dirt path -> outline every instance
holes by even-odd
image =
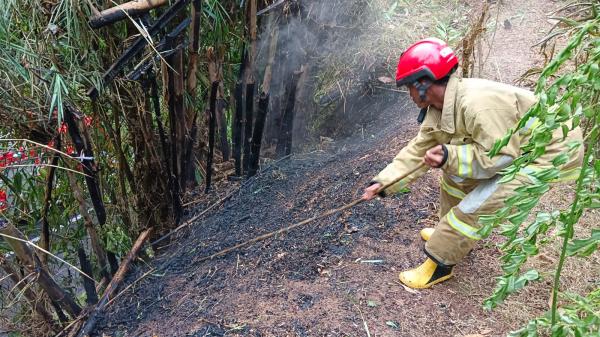
[[[497,261],[499,253],[492,240],[477,247],[456,270],[455,278],[430,290],[418,291],[406,289],[397,282],[398,272],[421,262],[424,257],[418,231],[423,226],[436,224],[435,210],[438,193],[437,174],[428,175],[412,185],[411,193],[361,205],[352,210],[282,236],[212,261],[197,262],[201,258],[226,247],[341,205],[357,197],[370,178],[379,171],[416,132],[415,108],[399,104],[386,111],[381,119],[365,130],[364,137],[337,143],[335,149],[297,156],[278,164],[246,187],[223,207],[181,234],[174,244],[161,251],[151,265],[156,270],[136,284],[132,291],[115,303],[100,326],[99,336],[364,336],[464,336],[470,334],[500,336],[524,323],[527,319],[507,310],[489,313],[481,309],[481,303],[490,293],[494,285],[493,276],[499,273]],[[529,47],[543,36],[544,27],[548,27],[544,13],[557,4],[546,0],[518,1],[505,1],[499,16],[499,25],[484,75],[490,78],[512,83],[537,60]],[[546,308],[536,305],[545,293],[528,293],[536,299],[528,315],[541,313]],[[128,277],[129,283],[147,272],[149,267],[140,266]],[[509,20],[511,28],[505,28],[504,21]]]

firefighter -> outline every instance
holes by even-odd
[[[425,242],[426,259],[420,266],[400,273],[400,282],[412,288],[428,288],[453,276],[453,267],[460,262],[481,238],[478,233],[480,216],[493,213],[503,206],[504,200],[512,194],[515,188],[533,183],[529,174],[544,168],[552,167],[552,161],[557,155],[568,151],[570,160],[561,167],[560,180],[573,180],[578,176],[583,157],[583,146],[573,148],[567,145],[572,141],[583,142],[580,128],[573,129],[565,140],[559,127],[542,156],[522,170],[512,182],[499,184],[501,177],[500,171],[510,165],[521,153],[521,145],[528,141],[534,128],[540,125],[536,118],[531,118],[524,127],[516,132],[497,156],[490,158],[487,153],[496,141],[504,136],[510,130],[537,100],[531,91],[483,79],[461,78],[457,75],[458,59],[452,49],[439,39],[430,38],[416,42],[401,55],[398,65],[396,78],[397,86],[406,86],[413,101],[421,110],[418,120],[421,124],[418,134],[399,153],[388,166],[372,179],[371,184],[364,192],[363,199],[370,200],[374,198],[379,188],[424,163],[420,169],[380,193],[382,197],[397,192],[431,168],[442,169],[440,195],[439,222],[435,228],[423,228],[420,233]]]

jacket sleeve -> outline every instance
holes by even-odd
[[[506,111],[498,109],[486,109],[470,115],[465,114],[465,120],[467,132],[471,135],[472,143],[460,145],[445,145],[448,154],[446,163],[441,167],[446,173],[464,178],[479,179],[487,179],[492,177],[512,163],[514,159],[518,157],[520,153],[520,136],[518,132],[513,135],[506,147],[503,148],[497,156],[490,158],[487,154],[497,139],[501,139],[507,133],[510,128],[515,126],[517,122],[516,113],[513,111]]]
[[[416,137],[411,140],[398,154],[388,166],[372,179],[372,183],[378,183],[385,185],[391,182],[410,171],[422,163],[426,151],[438,144],[431,134],[422,128],[419,132]],[[422,175],[428,170],[428,166],[424,166],[399,182],[386,189],[381,196],[397,193],[408,184]]]

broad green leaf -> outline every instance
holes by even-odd
[[[600,244],[600,229],[593,229],[591,236],[587,239],[578,239],[574,240],[568,244],[567,249],[567,255],[570,256],[576,255],[583,256],[588,256],[598,249],[598,245]]]

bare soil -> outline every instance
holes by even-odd
[[[416,110],[402,95],[398,103],[388,109],[359,135],[349,139],[324,145],[322,150],[300,155],[273,164],[259,176],[247,183],[226,203],[177,235],[171,243],[156,252],[156,258],[148,264],[138,264],[128,277],[126,283],[135,285],[112,305],[96,330],[97,336],[464,336],[502,336],[547,309],[548,282],[540,283],[495,312],[485,312],[480,305],[494,288],[494,276],[499,275],[497,236],[480,243],[456,269],[456,277],[429,290],[417,291],[404,288],[398,281],[398,271],[420,264],[424,257],[418,232],[422,227],[436,225],[439,171],[426,175],[413,184],[409,193],[362,204],[353,209],[210,261],[199,260],[222,249],[340,206],[359,196],[371,177],[384,167],[417,131]],[[542,32],[542,27],[547,24],[544,14],[549,6],[557,6],[553,1],[538,0],[524,2],[502,1],[506,7],[500,12],[499,21],[511,20],[510,29],[499,27],[494,39],[501,49],[491,51],[489,62],[502,71],[486,67],[488,77],[494,78],[493,73],[503,74],[496,79],[511,83],[537,60],[526,50]],[[599,276],[597,254],[588,265],[568,265],[570,269],[580,271],[580,278],[566,277],[566,284],[588,286]],[[569,186],[550,196],[544,207],[561,206]],[[218,196],[214,195],[199,206],[188,210],[190,216],[201,211]],[[552,263],[540,261],[539,265],[551,272]],[[594,213],[586,226],[592,227],[599,215]],[[216,190],[222,195],[237,186],[230,186]]]

